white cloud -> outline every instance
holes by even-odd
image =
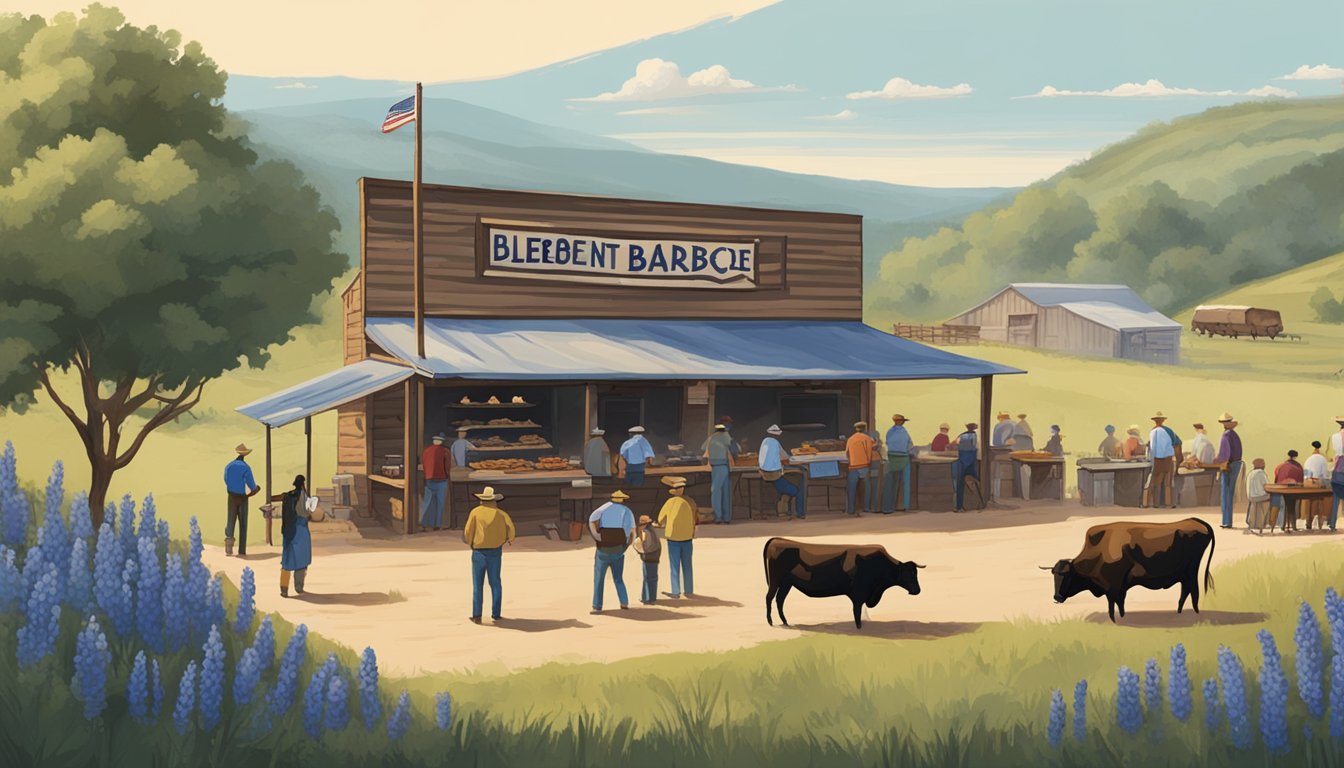
[[[658,58],[644,59],[637,65],[635,75],[624,82],[619,90],[591,97],[572,99],[576,101],[651,101],[717,94],[793,90],[800,90],[793,85],[771,87],[758,85],[747,80],[733,78],[726,67],[716,64],[683,76],[677,64]]]
[[[833,121],[849,121],[855,119],[858,115],[850,109],[844,109],[836,113],[827,115],[814,116],[810,119]]]
[[[1295,92],[1273,86],[1266,86],[1245,91],[1222,90],[1218,91],[1208,91],[1192,88],[1171,87],[1156,79],[1150,79],[1142,83],[1125,83],[1105,90],[1080,91],[1060,89],[1047,85],[1035,94],[1016,98],[1104,97],[1105,98],[1156,98],[1181,96],[1224,97],[1246,96],[1261,97],[1288,97],[1297,96]]]
[[[1344,68],[1334,67],[1324,64],[1312,65],[1300,65],[1294,72],[1275,79],[1286,80],[1331,80],[1344,79]]]
[[[319,86],[296,81],[296,82],[275,85],[273,89],[289,89],[302,90],[317,89]]]
[[[665,106],[661,107],[654,107],[626,110],[615,113],[619,116],[647,116],[670,115],[682,115],[701,114],[703,110],[690,106]]]
[[[850,100],[871,99],[906,100],[947,98],[967,95],[973,92],[973,88],[967,83],[961,83],[954,86],[946,87],[916,84],[905,78],[895,77],[887,81],[881,90],[852,92],[847,95]]]

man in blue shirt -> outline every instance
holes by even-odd
[[[639,425],[629,428],[630,437],[622,445],[619,452],[619,458],[622,470],[621,475],[629,486],[640,487],[644,484],[646,464],[654,458],[655,454],[649,442],[644,436],[645,429]]]
[[[467,440],[468,430],[464,428],[459,428],[457,432],[457,439],[452,443],[450,450],[454,467],[464,468],[468,467],[469,457],[467,452],[474,450],[474,446]]]
[[[955,443],[959,455],[953,466],[954,496],[954,512],[965,512],[964,503],[965,482],[967,477],[973,477],[979,480],[978,460],[978,437],[976,431],[979,426],[975,423],[966,423],[966,430],[958,436]]]
[[[910,464],[913,442],[905,427],[906,419],[901,413],[892,416],[894,426],[887,431],[885,440],[888,460],[885,472],[882,506],[882,514],[889,514],[893,512],[898,481],[902,492],[902,500],[900,508],[894,511],[907,511],[910,507]]]
[[[783,448],[777,437],[782,434],[782,429],[777,425],[771,425],[767,430],[768,436],[762,441],[758,454],[758,463],[762,478],[771,483],[779,494],[779,500],[777,504],[777,516],[784,518],[788,516],[788,507],[792,505],[794,517],[805,518],[805,497],[800,490],[800,485],[796,485],[787,478],[783,464]],[[801,478],[805,478],[805,473],[799,473]],[[800,479],[800,484],[805,483],[805,479]],[[792,470],[787,474],[795,474]]]
[[[711,498],[715,524],[730,524],[732,516],[731,507],[732,496],[731,473],[731,459],[739,454],[738,444],[728,435],[726,425],[721,423],[715,425],[714,430],[702,446],[703,454],[711,467]]]
[[[1171,429],[1165,427],[1165,415],[1159,411],[1151,419],[1155,425],[1149,435],[1149,449],[1154,464],[1143,506],[1148,507],[1150,500],[1155,507],[1167,506],[1174,509],[1178,506],[1175,495],[1176,455],[1180,440]]]
[[[595,558],[592,614],[600,614],[603,606],[604,579],[607,569],[611,572],[621,609],[628,609],[628,597],[623,578],[624,553],[634,540],[635,523],[632,510],[623,503],[630,497],[619,489],[612,493],[610,502],[604,504],[594,511],[589,519],[589,528],[597,544]]]
[[[239,532],[238,551],[239,556],[246,556],[247,522],[247,499],[261,490],[254,480],[252,471],[245,458],[252,450],[240,443],[235,449],[237,455],[235,459],[227,464],[224,473],[224,480],[228,496],[227,519],[225,531],[226,556],[233,556],[235,526]]]

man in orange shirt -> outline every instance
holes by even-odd
[[[441,433],[432,437],[432,444],[422,452],[421,463],[424,479],[424,490],[421,513],[420,524],[422,530],[440,530],[443,525],[443,514],[446,498],[449,473],[449,451],[444,445],[447,436]]]
[[[868,426],[866,422],[860,421],[854,424],[854,432],[846,442],[846,452],[848,464],[847,485],[847,499],[846,514],[858,517],[860,513],[856,506],[856,494],[861,479],[866,485],[869,481],[870,466],[875,445],[874,439],[865,433]]]

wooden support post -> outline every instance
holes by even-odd
[[[412,199],[413,211],[413,307],[418,358],[425,359],[424,325],[424,267],[423,244],[422,153],[422,126],[423,120],[422,101],[422,86],[417,82],[415,96],[414,158]],[[409,462],[410,456],[405,457]]]
[[[981,377],[981,385],[979,427],[979,444],[981,453],[980,464],[980,485],[986,498],[986,502],[993,499],[993,490],[994,486],[990,473],[992,469],[991,464],[990,435],[992,430],[990,423],[992,405],[993,375]]]
[[[422,430],[417,407],[419,403],[421,383],[419,377],[413,377],[404,383],[403,420],[403,460],[404,464],[403,515],[403,530],[407,535],[415,532],[418,507],[419,476],[418,467],[420,448],[420,434]]]
[[[272,453],[271,426],[267,424],[266,431],[266,470],[265,477],[266,499],[264,504],[272,504],[271,499],[273,495],[272,482]],[[273,545],[272,520],[269,516],[266,519],[266,542],[268,546]]]
[[[876,413],[876,381],[865,381],[860,383],[861,405],[860,420],[867,422],[870,428],[876,431],[878,427]]]
[[[312,439],[311,416],[306,416],[304,422],[306,449],[305,478],[310,494],[316,496],[316,486],[312,474]]]

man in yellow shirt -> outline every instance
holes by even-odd
[[[685,593],[688,597],[693,597],[693,569],[692,564],[693,540],[698,521],[698,511],[694,502],[685,496],[686,481],[684,477],[670,477],[663,477],[663,482],[669,486],[670,496],[660,510],[656,526],[664,529],[664,535],[668,555],[671,584],[670,597],[679,598],[682,593],[682,582],[684,577]]]
[[[486,487],[482,493],[474,494],[482,503],[471,510],[463,531],[463,539],[472,549],[473,604],[470,620],[475,623],[481,623],[484,581],[488,575],[492,598],[492,619],[497,620],[501,618],[502,591],[501,584],[501,565],[503,545],[512,543],[516,535],[515,526],[509,515],[499,507],[498,502],[504,498],[491,487]]]

